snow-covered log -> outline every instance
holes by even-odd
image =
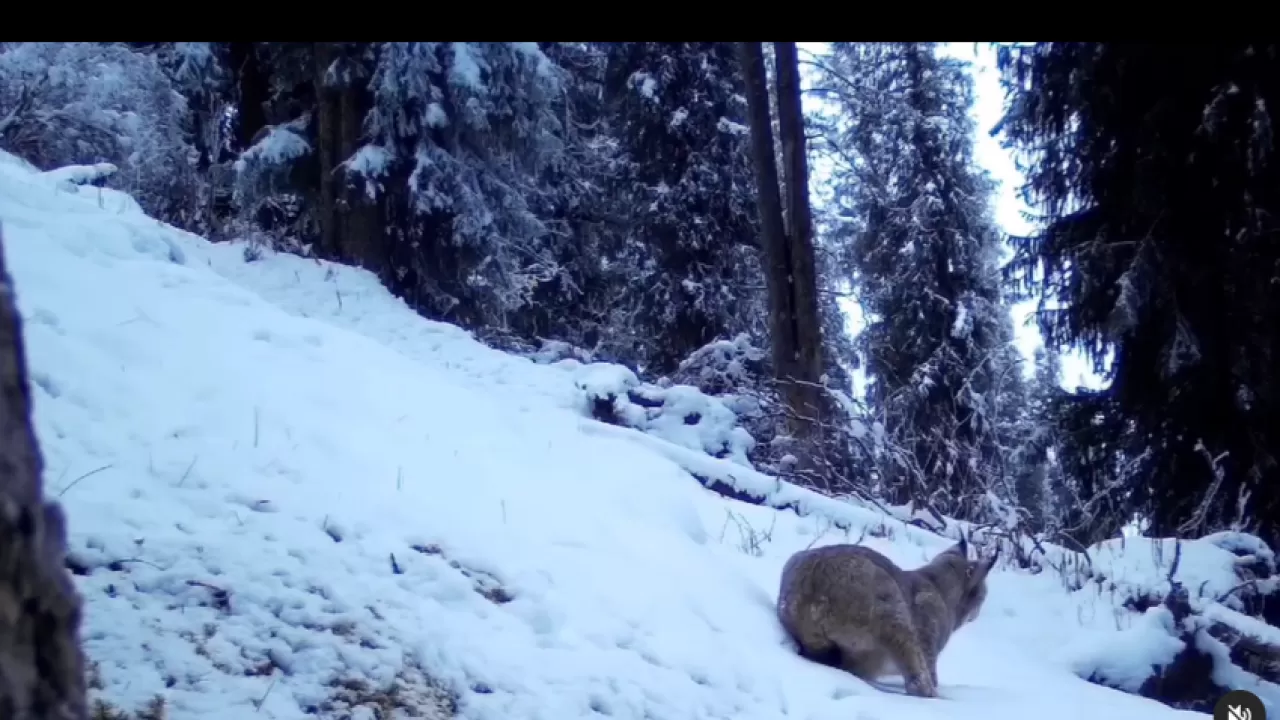
[[[1274,552],[1255,536],[1225,531],[1194,540],[1132,538],[1103,542],[1089,551],[1094,558],[1089,581],[1114,593],[1123,608],[1141,615],[1133,628],[1117,636],[1113,644],[1100,649],[1095,658],[1076,667],[1079,674],[1092,682],[1138,694],[1181,708],[1210,713],[1218,699],[1229,690],[1243,689],[1257,694],[1272,713],[1280,711],[1280,629],[1275,625],[1280,614],[1280,582]]]

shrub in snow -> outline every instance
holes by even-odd
[[[768,410],[777,405],[778,399],[771,386],[765,352],[753,345],[749,337],[744,333],[731,340],[721,340],[710,343],[697,350],[682,362],[671,376],[659,381],[659,385],[683,384],[691,386],[708,395],[719,397],[725,404],[742,418],[744,424],[758,437],[766,437],[776,433],[776,428],[763,426],[769,415]]]
[[[675,372],[659,381],[659,385],[681,384],[693,387],[708,395],[717,397],[724,406],[735,414],[743,429],[754,439],[749,455],[752,466],[765,472],[780,474],[787,465],[788,448],[781,399],[774,388],[766,352],[754,345],[745,332],[730,340],[718,340],[704,346],[682,361]]]
[[[832,390],[828,394],[837,421],[830,424],[812,465],[818,469],[803,475],[796,472],[795,450],[786,431],[786,412],[773,383],[765,352],[754,346],[745,333],[732,339],[711,342],[690,355],[672,375],[651,383],[643,382],[636,373],[620,365],[594,362],[594,354],[563,342],[544,341],[539,351],[521,353],[542,364],[558,364],[575,373],[578,386],[585,394],[585,410],[598,420],[642,431],[681,446],[832,494],[842,493],[866,496],[858,490],[863,486],[865,460],[874,441],[859,418],[851,400]]]
[[[593,363],[574,368],[575,383],[584,393],[591,415],[601,421],[642,431],[677,445],[727,459],[744,466],[751,467],[748,455],[755,442],[749,433],[738,425],[738,416],[723,402],[688,385],[673,385],[666,387],[642,383],[633,371],[620,365],[605,363]]]
[[[751,463],[757,469],[830,494],[852,494],[865,497],[871,476],[871,457],[875,444],[863,420],[864,410],[843,393],[831,387],[826,388],[827,420],[820,443],[815,447],[797,448],[789,434],[786,408],[776,388],[767,352],[755,346],[745,333],[732,339],[712,342],[691,354],[670,377],[672,381],[687,384],[717,398],[737,415],[743,428],[757,441],[750,452]],[[808,466],[801,472],[795,454],[807,452]]]
[[[754,469],[753,452],[758,446],[748,426],[763,415],[760,404],[751,393],[733,392],[742,384],[751,382],[762,356],[743,335],[733,341],[718,341],[703,347],[681,366],[674,378],[691,380],[701,385],[673,383],[671,378],[662,378],[656,383],[644,383],[634,371],[620,364],[596,362],[594,353],[562,341],[544,339],[536,351],[504,337],[480,337],[489,344],[501,347],[517,345],[515,351],[539,364],[556,365],[574,374],[575,384],[583,394],[583,411],[601,422],[638,430],[685,448]]]
[[[1110,594],[1118,607],[1138,615],[1137,621],[1105,646],[1077,662],[1076,672],[1090,681],[1156,699],[1176,707],[1208,712],[1225,691],[1245,688],[1262,698],[1272,712],[1280,711],[1280,583],[1274,552],[1255,536],[1227,531],[1187,542],[1168,539],[1127,538],[1104,541],[1090,549],[1091,564],[1084,572],[1086,583]]]
[[[20,156],[45,171],[70,165],[109,163],[119,167],[107,182],[135,197],[148,213],[162,220],[179,222],[193,203],[196,182],[191,147],[186,137],[187,106],[155,57],[136,52],[121,43],[63,43],[27,42],[0,44],[0,147]]]

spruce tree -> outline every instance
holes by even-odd
[[[240,203],[256,215],[315,248],[321,256],[361,265],[378,274],[393,292],[427,315],[476,328],[509,329],[544,285],[567,277],[560,248],[574,241],[564,227],[547,177],[567,162],[564,119],[564,74],[535,43],[263,43],[254,52],[267,79],[266,124],[240,156]]]
[[[973,156],[972,81],[963,61],[941,57],[934,45],[925,43],[836,44],[819,74],[818,87],[837,108],[824,127],[837,161],[833,189],[847,242],[844,253],[868,321],[858,341],[870,381],[867,397],[885,425],[890,458],[883,475],[894,501],[924,503],[941,512],[1014,524],[1014,468],[1007,461],[1019,444],[1023,385],[1018,354],[1012,345],[1012,328],[1001,290],[999,274],[1001,239],[988,206],[994,185],[977,166]]]
[[[1258,529],[1271,543],[1280,542],[1280,387],[1276,379],[1279,250],[1274,241],[1280,210],[1280,166],[1274,157],[1270,109],[1280,103],[1280,62],[1275,45],[1237,44],[1160,46],[1101,43],[1044,43],[1031,47],[1001,48],[1001,64],[1011,93],[1004,126],[1010,144],[1030,159],[1026,171],[1028,200],[1044,214],[1040,230],[1018,239],[1015,270],[1027,287],[1044,293],[1038,321],[1049,344],[1082,348],[1110,383],[1104,391],[1077,395],[1067,436],[1074,447],[1064,449],[1065,472],[1098,480],[1085,502],[1110,508],[1118,520],[1140,514],[1157,534],[1194,534],[1231,527]]]
[[[616,290],[613,317],[619,347],[614,351],[655,373],[668,373],[694,351],[715,339],[728,339],[743,331],[762,337],[763,284],[758,256],[754,188],[740,72],[732,43],[608,43],[604,95],[611,131],[620,149],[617,173],[607,192],[611,203],[627,215],[612,258]]]

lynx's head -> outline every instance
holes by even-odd
[[[968,542],[963,539],[946,552],[957,553],[963,560],[963,566],[961,585],[962,590],[956,610],[957,625],[962,625],[977,618],[987,595],[987,577],[998,557],[998,547],[988,558],[973,560],[968,559]]]
[[[955,603],[953,610],[957,627],[973,620],[978,616],[987,594],[986,579],[998,556],[998,552],[985,559],[969,560],[969,543],[963,538],[959,542],[941,553],[930,562],[926,572],[932,576],[949,601]]]

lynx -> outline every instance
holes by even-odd
[[[841,668],[869,682],[885,675],[901,674],[908,694],[923,697],[938,696],[937,659],[955,629],[977,617],[986,596],[986,578],[997,557],[975,561],[968,560],[968,543],[962,540],[916,570],[905,571],[883,555],[867,547],[845,544],[820,547],[798,552],[789,559],[783,569],[777,607],[779,621],[807,659]]]

